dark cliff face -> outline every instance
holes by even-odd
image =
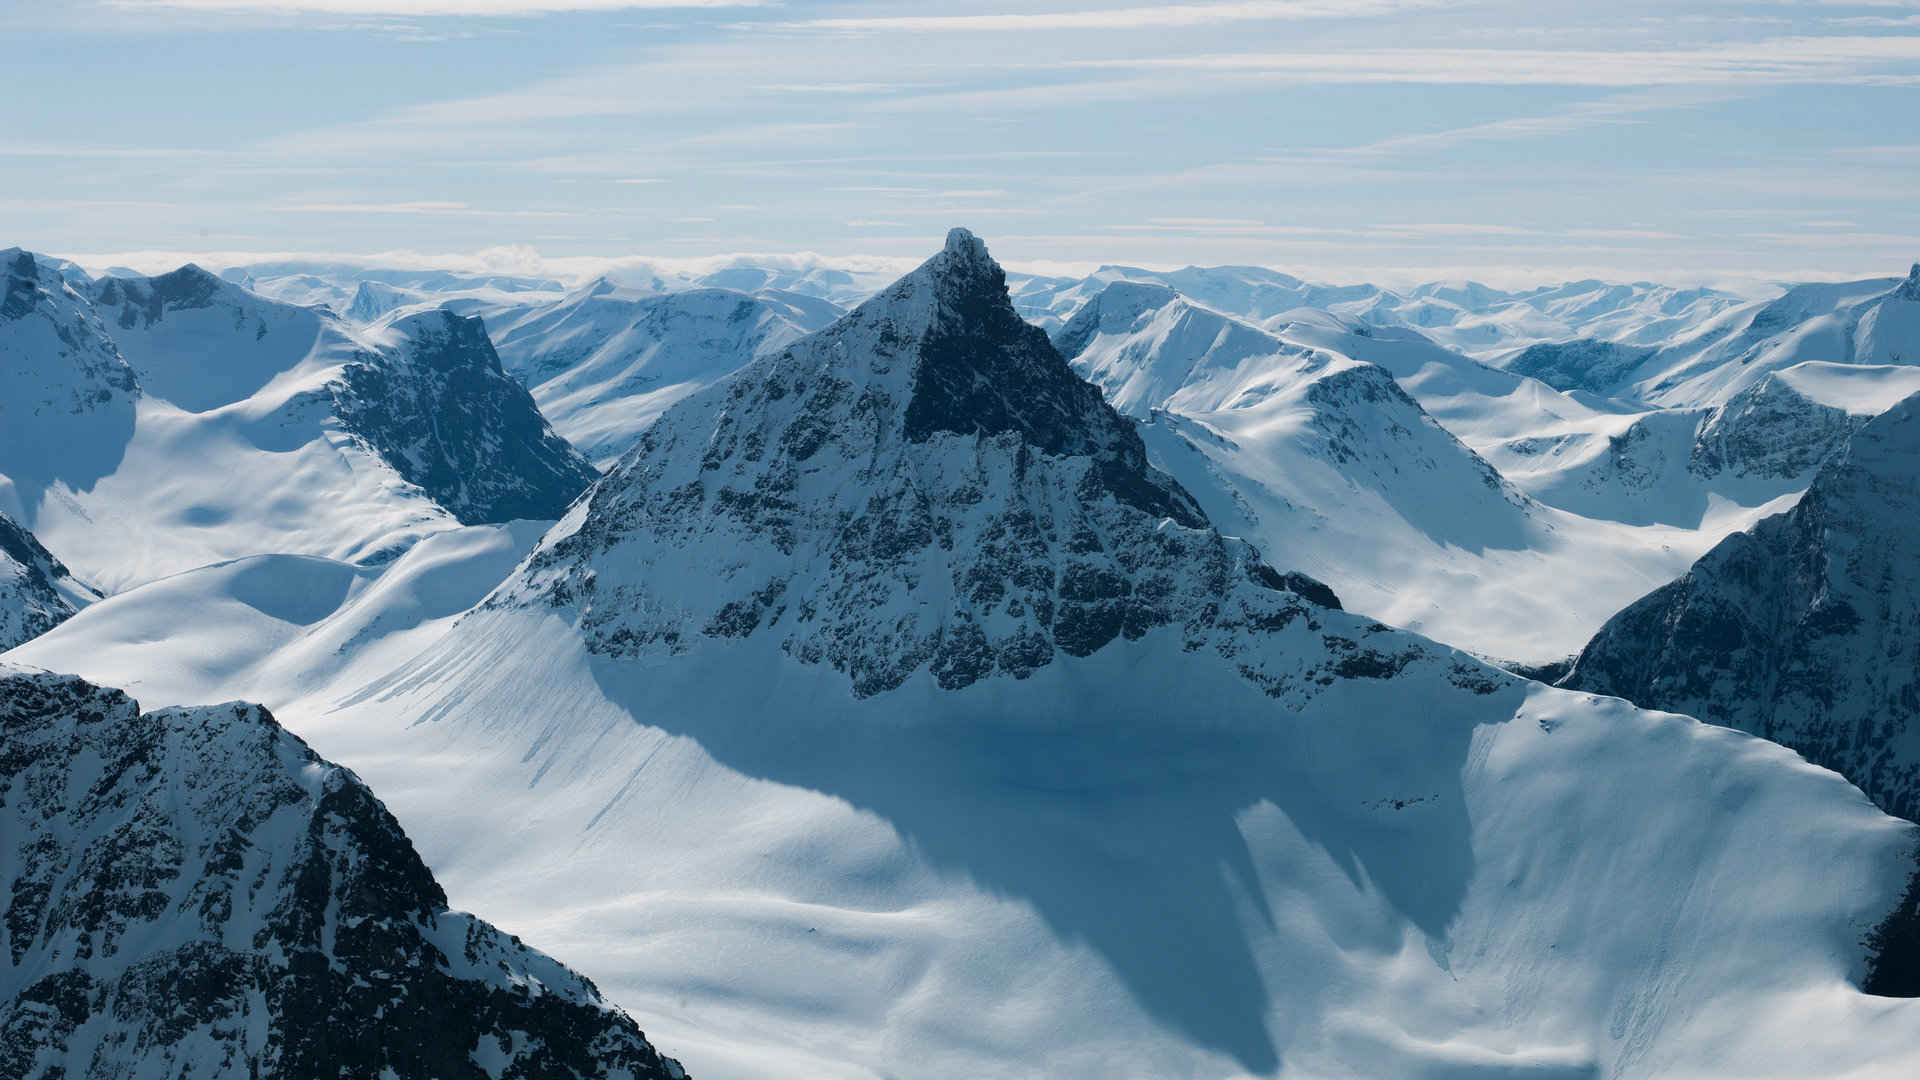
[[[505,374],[480,319],[439,310],[401,320],[394,328],[403,335],[401,342],[383,354],[365,354],[347,366],[333,397],[342,426],[365,442],[405,478],[467,524],[555,518],[599,476],[596,470],[546,423],[527,390]]]
[[[1797,507],[1722,542],[1680,579],[1644,597],[1611,619],[1585,648],[1561,686],[1622,696],[1642,706],[1689,714],[1771,738],[1848,777],[1886,811],[1910,819],[1920,816],[1920,399],[1910,398],[1857,432],[1843,455],[1822,468]]]
[[[257,706],[233,705],[141,713],[126,695],[67,677],[0,667],[0,866],[7,874],[0,995],[0,1074],[11,1077],[268,1075],[293,1078],[355,1076],[475,1078],[493,1075],[555,1079],[626,1074],[646,1080],[678,1080],[685,1075],[581,977],[468,914],[454,912],[393,818],[355,776],[320,759]]]

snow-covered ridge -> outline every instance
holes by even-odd
[[[141,713],[128,696],[73,678],[0,664],[0,838],[0,875],[11,897],[0,936],[0,1072],[15,1077],[193,1075],[504,1077],[510,1075],[624,1076],[634,1080],[684,1080],[679,1064],[658,1054],[630,1019],[607,1004],[588,980],[473,916],[455,911],[390,814],[354,774],[319,758],[260,707],[240,704]]]

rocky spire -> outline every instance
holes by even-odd
[[[705,638],[773,637],[791,657],[845,671],[858,697],[892,690],[923,670],[947,690],[999,675],[1022,679],[1061,655],[1082,656],[1161,627],[1183,627],[1190,648],[1245,649],[1250,627],[1271,633],[1338,601],[1323,585],[1273,570],[1245,542],[1220,536],[1179,483],[1149,464],[1140,437],[1010,304],[1003,274],[976,237],[955,229],[941,252],[836,323],[680,402],[660,419],[493,599],[575,608],[590,649],[613,656],[685,652]],[[1250,663],[1243,671],[1277,695],[1305,684]]]

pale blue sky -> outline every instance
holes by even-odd
[[[0,127],[0,243],[68,254],[380,253],[464,254],[532,268],[543,258],[806,251],[906,257],[930,251],[950,224],[968,224],[1014,265],[1258,263],[1319,279],[1400,281],[1462,275],[1503,283],[1588,276],[1723,281],[1899,274],[1920,252],[1920,1],[1253,0],[1195,3],[782,3],[697,6],[574,0],[0,0],[7,110]]]

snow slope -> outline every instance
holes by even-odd
[[[1565,684],[1699,717],[1766,736],[1846,775],[1890,812],[1911,819],[1920,814],[1920,593],[1920,398],[1914,395],[1859,429],[1842,455],[1825,466],[1793,510],[1726,539],[1679,580],[1640,599],[1610,620],[1580,655]]]
[[[354,774],[321,759],[256,706],[236,704],[141,713],[128,696],[74,679],[0,664],[0,721],[8,751],[0,760],[0,872],[12,897],[0,934],[8,961],[0,970],[0,1071],[11,1077],[202,1075],[490,1077],[584,1075],[683,1080],[679,1065],[657,1053],[630,1019],[606,1004],[589,981],[471,915],[453,910],[393,818]]]
[[[252,556],[185,571],[100,600],[67,623],[61,636],[36,639],[7,654],[11,661],[52,670],[84,671],[101,683],[118,686],[151,702],[179,703],[237,699],[266,690],[276,701],[379,677],[436,642],[458,616],[482,600],[531,549],[550,522],[519,521],[503,525],[454,527],[422,539],[391,563],[367,566],[310,556],[280,554]]]
[[[582,958],[607,993],[712,1076],[1523,1076],[1900,1074],[1920,1063],[1916,1004],[1862,994],[1906,958],[1873,948],[1914,872],[1915,828],[1880,814],[1840,778],[1751,736],[1517,679],[1437,644],[1342,611],[1327,590],[1214,529],[1182,484],[1148,465],[1145,443],[1014,311],[983,245],[958,231],[941,254],[836,324],[674,405],[484,604],[386,677],[262,687],[298,731],[377,782],[454,896],[524,927],[528,941]],[[31,646],[52,649],[85,615]]]

